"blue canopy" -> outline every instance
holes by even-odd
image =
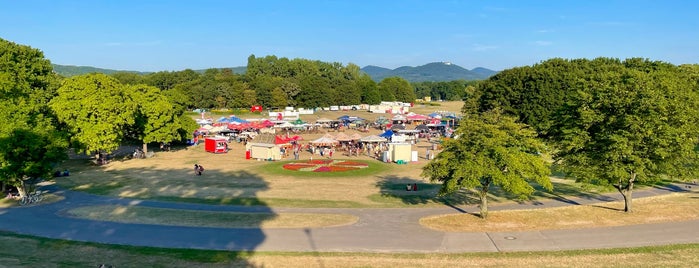
[[[394,135],[394,133],[391,129],[387,130],[383,133],[378,136],[383,137],[389,139]]]
[[[221,123],[228,123],[232,121],[229,121],[229,119],[225,117],[222,117],[218,119],[217,118],[216,122]]]
[[[249,122],[245,120],[237,117],[235,116],[231,116],[227,119],[229,123],[230,122],[245,123],[247,123]]]

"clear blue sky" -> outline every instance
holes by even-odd
[[[249,55],[298,58],[392,68],[422,65],[430,62],[448,61],[469,69],[481,67],[497,70],[532,64],[554,57],[577,58],[613,57],[618,58],[640,57],[680,64],[699,63],[699,1],[595,1],[591,0],[501,1],[444,1],[436,0],[414,1],[364,1],[356,0],[334,1],[257,1],[97,0],[70,1],[66,0],[0,0],[0,38],[40,49],[53,63],[126,70],[153,71],[245,66]]]

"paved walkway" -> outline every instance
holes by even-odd
[[[53,238],[104,243],[174,248],[189,248],[257,251],[375,252],[478,252],[555,250],[624,247],[688,243],[699,243],[699,219],[680,222],[585,229],[514,232],[473,232],[451,233],[435,231],[423,227],[417,222],[422,217],[441,214],[478,211],[477,206],[433,208],[363,209],[301,209],[207,205],[148,201],[100,196],[78,192],[62,190],[48,185],[50,190],[64,196],[63,201],[40,206],[0,209],[0,230]],[[276,213],[293,212],[326,213],[343,213],[357,216],[359,220],[355,224],[337,227],[286,229],[186,227],[119,223],[79,219],[62,216],[66,209],[89,205],[102,205],[107,204],[123,204],[169,208],[220,211],[251,211]],[[617,200],[618,193],[584,198],[551,200],[544,203],[491,206],[491,210],[524,209],[594,203]],[[635,198],[687,190],[686,185],[673,185],[666,188],[654,188],[634,192]]]

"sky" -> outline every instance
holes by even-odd
[[[283,1],[205,0],[190,1],[168,0],[0,0],[0,38],[41,50],[51,63],[136,71],[170,71],[245,66],[250,55],[308,59],[364,66],[373,65],[392,69],[403,66],[418,66],[433,62],[450,62],[468,69],[479,67],[497,70],[535,64],[551,58],[584,58],[609,57],[623,59],[637,57],[679,64],[699,63],[699,1],[668,1],[526,0],[501,1],[493,0],[451,1],[443,0],[374,0],[316,1],[294,0]]]

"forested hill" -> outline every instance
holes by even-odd
[[[118,72],[129,72],[141,74],[148,74],[144,72],[118,70],[98,68],[89,66],[82,66],[64,65],[52,64],[53,70],[58,74],[64,77],[68,77],[85,74],[91,73],[95,73],[112,74]]]
[[[379,82],[385,78],[397,76],[405,79],[410,82],[422,82],[426,81],[441,82],[460,80],[484,80],[497,73],[496,71],[480,67],[469,70],[454,64],[440,62],[436,62],[420,66],[412,67],[406,66],[395,69],[391,69],[369,65],[360,69],[370,76],[374,81]],[[97,73],[112,74],[118,72],[128,72],[140,74],[147,74],[150,72],[144,72],[124,70],[118,70],[99,68],[87,66],[77,66],[53,64],[54,71],[61,76],[68,77],[91,73]],[[240,66],[238,67],[230,67],[224,69],[230,69],[237,74],[245,74],[247,66]],[[205,73],[205,69],[193,70],[198,73]]]
[[[393,70],[375,66],[365,66],[361,70],[371,76],[374,81],[380,81],[387,77],[397,76],[405,79],[411,82],[433,81],[437,82],[442,81],[467,80],[485,80],[498,72],[480,67],[470,70],[466,69],[457,65],[445,62],[435,62],[416,67],[404,66]]]
[[[52,64],[55,72],[60,75],[64,77],[68,77],[85,74],[92,73],[96,73],[111,74],[119,72],[127,72],[141,74],[148,74],[151,72],[144,72],[125,70],[118,70],[99,68],[87,66],[78,66],[66,65]],[[245,73],[247,67],[241,66],[242,67],[237,67],[225,68],[227,69],[231,69],[234,73],[241,74]],[[193,70],[198,73],[203,73],[207,70],[202,69],[200,70]]]

